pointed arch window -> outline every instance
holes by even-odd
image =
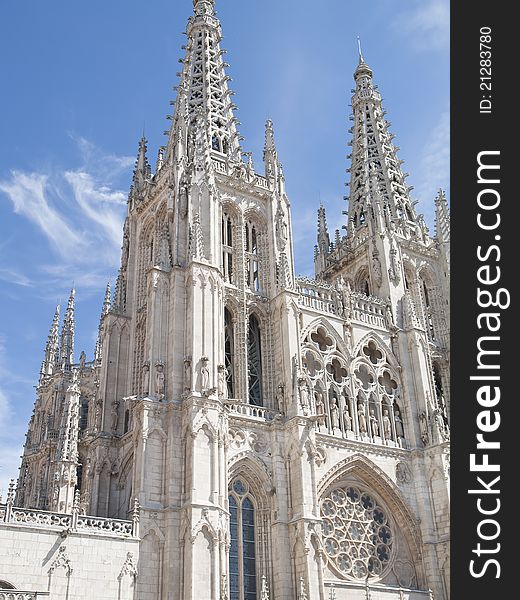
[[[226,282],[233,283],[234,279],[233,243],[233,220],[228,214],[224,213],[222,217],[221,233],[222,245],[222,269],[224,278]]]
[[[230,600],[256,600],[257,594],[255,537],[255,509],[253,501],[248,492],[248,487],[241,479],[237,479],[233,482],[229,497],[230,525],[230,532],[231,544],[229,554],[229,588]]]
[[[80,396],[79,417],[79,430],[84,431],[87,427],[88,420],[89,402],[89,398],[82,396]]]
[[[259,406],[263,406],[262,389],[262,360],[261,337],[261,329],[257,318],[254,314],[249,317],[247,349],[248,359],[248,393],[249,403]]]
[[[227,393],[227,398],[235,398],[234,389],[234,330],[232,316],[228,309],[224,308],[224,344],[226,377]]]
[[[246,285],[254,292],[260,292],[261,288],[260,281],[260,274],[259,241],[259,233],[256,225],[252,222],[248,221],[245,226],[245,253],[246,275]]]

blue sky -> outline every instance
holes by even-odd
[[[15,477],[50,322],[56,301],[65,302],[73,280],[76,287],[76,358],[82,349],[92,356],[104,288],[108,280],[114,281],[119,261],[122,223],[138,139],[145,128],[152,166],[168,125],[169,101],[173,100],[186,21],[192,9],[192,0],[92,0],[85,2],[27,0],[2,3],[0,10],[0,70],[3,90],[0,100],[0,494],[10,477]],[[216,0],[236,98],[244,151],[253,151],[257,170],[261,171],[265,119],[273,119],[279,155],[283,163],[292,206],[297,272],[311,275],[317,205],[325,203],[330,229],[342,226],[347,162],[352,75],[357,63],[357,35],[361,37],[365,59],[374,71],[400,152],[418,207],[431,225],[433,199],[438,187],[449,187],[449,0],[374,0],[370,3],[351,0]]]

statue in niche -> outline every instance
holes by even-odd
[[[394,419],[395,423],[396,435],[399,438],[404,438],[404,429],[403,422],[400,415],[400,412],[397,408],[394,412]]]
[[[325,409],[322,391],[316,390],[314,395],[315,397],[315,408],[317,419],[317,423],[319,428],[326,426]]]
[[[149,391],[149,382],[150,376],[149,369],[150,371],[150,366],[148,362],[145,362],[142,367],[143,371],[142,376],[142,381],[143,393],[145,396],[148,395]]]
[[[394,321],[391,303],[390,298],[387,299],[387,304],[385,308],[385,317],[386,323],[389,329],[391,329],[395,327],[395,323]]]
[[[386,408],[383,412],[383,416],[382,420],[383,426],[383,431],[386,439],[388,440],[392,439],[392,432],[391,421],[389,417],[389,412]]]
[[[371,409],[370,414],[370,422],[372,434],[375,437],[379,436],[379,426],[377,418],[375,414],[374,409]]]
[[[187,356],[184,359],[184,390],[186,391],[190,391],[191,389],[191,357]]]
[[[217,366],[218,376],[218,392],[219,398],[223,399],[227,399],[227,391],[228,393],[227,384],[227,370],[224,364],[220,364]]]
[[[299,381],[300,385],[300,400],[304,415],[307,415],[309,410],[309,392],[308,387],[304,379],[301,377]]]
[[[119,417],[119,410],[120,401],[116,399],[112,402],[111,415],[111,429],[114,434],[117,430],[118,423]]]
[[[128,223],[127,219],[125,222],[123,236],[122,254],[121,263],[121,268],[124,272],[127,268],[129,253],[129,240]]]
[[[278,410],[282,413],[284,413],[285,407],[285,397],[284,399],[285,393],[285,388],[283,383],[279,383],[277,387],[276,395],[276,399]]]
[[[332,431],[334,432],[335,429],[339,429],[340,428],[339,419],[339,409],[337,403],[336,397],[332,397],[330,402],[331,424]]]
[[[429,441],[428,426],[428,421],[426,413],[424,411],[419,414],[420,435],[423,446],[427,446]]]
[[[95,415],[95,427],[97,431],[101,431],[102,413],[103,401],[100,397],[96,402]]]
[[[382,272],[381,263],[379,259],[377,250],[375,250],[372,256],[372,269],[374,277],[374,281],[377,287],[380,287],[382,283]]]
[[[179,201],[179,213],[182,219],[186,218],[188,211],[188,194],[186,184],[182,183],[180,188]]]
[[[201,387],[201,391],[206,391],[209,389],[210,373],[208,365],[209,363],[209,358],[206,356],[202,356],[200,362],[200,367]]]
[[[156,372],[155,376],[156,380],[156,390],[157,396],[160,400],[164,398],[165,386],[165,382],[164,365],[161,363],[156,363]]]
[[[345,404],[345,405],[343,409],[343,420],[345,431],[352,431],[352,418],[349,411],[348,404]]]
[[[365,411],[365,406],[364,404],[361,400],[358,404],[358,414],[359,430],[361,434],[365,435],[367,432],[367,425]]]
[[[433,414],[433,421],[434,425],[437,430],[440,441],[444,441],[449,440],[449,431],[446,425],[444,420],[443,415],[440,409],[436,408]]]
[[[283,210],[279,203],[278,209],[276,215],[276,226],[275,224],[278,247],[279,251],[283,251],[286,246],[287,241],[288,237],[288,227],[285,218]]]

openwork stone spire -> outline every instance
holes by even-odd
[[[237,120],[234,114],[235,105],[231,101],[232,93],[227,84],[232,79],[226,75],[225,69],[228,65],[223,60],[224,50],[219,47],[222,36],[220,23],[215,13],[213,0],[194,0],[194,14],[189,19],[186,32],[188,39],[185,47],[186,55],[182,62],[184,67],[179,74],[180,80],[175,108],[175,114],[188,113],[183,115],[191,125],[199,110],[207,127],[207,133],[212,152],[237,162],[242,160],[239,135],[237,131]],[[170,135],[174,133],[175,119]]]
[[[61,305],[57,304],[48,337],[45,350],[44,358],[41,369],[41,378],[52,374],[55,365],[58,360],[59,354],[59,330],[60,306]]]
[[[139,142],[137,157],[134,169],[132,183],[130,190],[130,199],[136,202],[138,202],[143,199],[145,189],[147,180],[149,180],[151,176],[151,168],[147,156],[147,141],[143,134]]]
[[[450,242],[450,216],[448,204],[444,190],[440,189],[435,200],[435,214],[436,238],[439,243],[445,243]]]
[[[95,349],[95,355],[94,357],[95,361],[100,361],[102,357],[102,326],[104,318],[110,310],[111,304],[111,291],[110,282],[108,282],[106,288],[105,295],[101,312],[99,324],[98,329],[98,336]]]
[[[385,120],[381,96],[373,82],[371,69],[365,62],[360,52],[359,63],[354,74],[356,86],[352,100],[354,127],[350,130],[353,135],[350,174],[350,191],[348,217],[348,231],[351,236],[365,224],[366,220],[374,215],[373,207],[375,203],[379,203],[379,212],[384,216],[377,227],[386,226],[391,220],[400,221],[403,226],[413,229],[417,216],[409,196],[410,188],[405,185],[406,174],[401,170],[401,162],[397,156],[398,149],[392,142],[393,136],[389,131],[390,123]]]
[[[68,301],[67,310],[64,319],[61,336],[60,349],[60,361],[63,368],[70,368],[74,361],[74,343],[75,321],[74,317],[75,301],[75,289],[72,287]]]

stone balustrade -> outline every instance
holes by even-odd
[[[80,515],[78,509],[74,508],[72,514],[55,513],[47,511],[12,506],[9,502],[5,504],[0,504],[0,520],[5,523],[46,528],[52,527],[69,530],[73,532],[106,534],[121,537],[138,537],[139,511],[138,502],[135,503],[132,520],[124,520],[84,515]]]
[[[226,401],[225,404],[230,413],[233,414],[266,421],[272,421],[276,416],[281,414],[278,411],[271,409],[246,403],[232,399]]]
[[[49,598],[50,592],[36,592],[32,591],[12,590],[8,590],[0,589],[0,600],[37,600],[45,598]]]
[[[337,314],[337,309],[335,301],[335,291],[333,287],[324,283],[305,278],[296,278],[296,291],[300,293],[299,304],[304,307],[311,308],[318,311],[333,314]]]

